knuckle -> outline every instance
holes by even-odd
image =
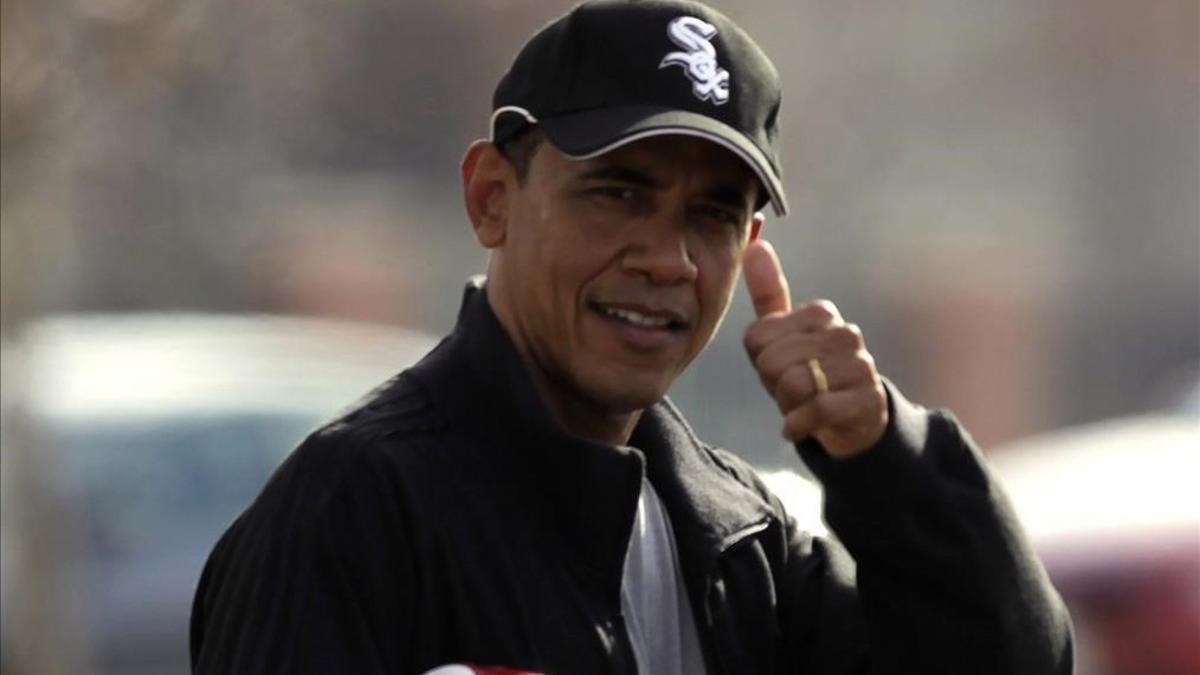
[[[874,372],[876,368],[876,361],[873,355],[865,349],[860,349],[857,354],[857,359],[867,366]]]
[[[865,421],[876,418],[886,407],[886,399],[878,388],[873,387],[860,390],[854,398],[852,409],[852,414],[848,415],[849,418],[860,421]]]
[[[753,363],[755,368],[764,379],[773,382],[778,379],[774,371],[772,353],[768,350],[763,350],[753,355]]]
[[[827,321],[833,321],[841,317],[838,309],[832,301],[825,299],[817,299],[808,304],[807,309],[812,316]]]
[[[873,359],[870,355],[865,352],[860,352],[860,355],[852,363],[852,371],[853,375],[857,381],[872,381],[875,377],[875,367]]]
[[[830,336],[831,340],[835,346],[850,349],[857,349],[862,346],[862,336],[861,332],[856,326],[848,325],[840,325],[830,329]]]
[[[782,404],[789,402],[795,401],[801,398],[806,392],[806,385],[799,367],[793,366],[784,371],[780,377],[776,389],[776,398]]]
[[[780,330],[780,318],[769,317],[756,320],[747,327],[743,337],[743,343],[748,352],[755,355],[768,347],[773,341],[775,336]]]
[[[878,409],[886,412],[888,407],[888,399],[886,390],[880,380],[876,377],[875,385],[872,389],[873,402],[875,407]]]
[[[796,440],[797,426],[797,422],[794,416],[789,414],[790,415],[785,416],[782,431],[782,435],[789,440]]]
[[[844,327],[848,334],[853,337],[856,343],[861,346],[865,343],[863,332],[860,326],[855,323],[846,323]]]
[[[856,408],[858,415],[863,416],[869,415],[878,408],[879,399],[873,386],[863,390],[862,394],[858,397],[858,404]]]
[[[743,337],[743,343],[746,350],[751,356],[756,356],[762,349],[764,345],[764,340],[760,322],[754,322],[749,325],[746,330]]]
[[[833,425],[843,428],[852,427],[856,425],[868,416],[869,404],[861,389],[844,398],[836,407],[832,406],[826,411],[827,417]]]
[[[790,421],[785,421],[782,431],[782,437],[791,442],[799,442],[802,438],[794,428]]]
[[[818,396],[813,399],[812,403],[821,418],[828,418],[834,415],[842,404],[841,402],[842,396],[835,397],[831,396]]]
[[[784,374],[783,378],[791,389],[795,390],[802,390],[808,376],[807,364],[796,364],[789,365]]]
[[[784,436],[790,440],[795,441],[801,440],[809,435],[812,431],[813,423],[811,411],[805,408],[801,408],[791,412],[785,417],[784,430]]]

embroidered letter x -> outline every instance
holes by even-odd
[[[688,51],[676,51],[667,54],[660,63],[660,68],[675,65],[682,66],[687,77],[693,81],[693,93],[702,100],[708,100],[716,105],[724,104],[729,99],[729,72],[717,66],[715,49],[709,41],[717,32],[714,26],[698,18],[686,16],[673,19],[668,26],[668,35],[673,42]]]

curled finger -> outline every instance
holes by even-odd
[[[816,400],[812,400],[791,410],[785,417],[782,435],[788,440],[795,443],[814,435],[820,426],[821,414]]]

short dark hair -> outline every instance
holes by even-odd
[[[515,169],[519,185],[524,186],[527,178],[532,160],[537,151],[545,140],[545,133],[537,125],[529,125],[511,138],[497,146],[499,150]]]

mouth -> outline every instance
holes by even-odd
[[[673,332],[680,332],[688,328],[688,322],[682,313],[674,310],[663,308],[659,309],[624,303],[606,303],[590,302],[588,307],[607,319],[645,330],[655,330]]]

